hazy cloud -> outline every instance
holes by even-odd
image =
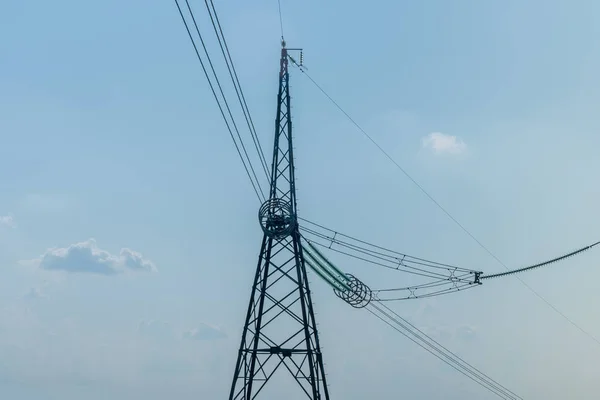
[[[16,224],[13,217],[10,214],[5,216],[0,216],[0,225],[2,225],[7,226],[12,228],[16,227]]]
[[[152,320],[150,321],[141,321],[138,326],[138,332],[142,335],[146,337],[150,337],[156,339],[173,339],[174,337],[173,328],[169,323],[161,321]]]
[[[433,132],[428,135],[422,139],[422,143],[423,147],[432,150],[436,154],[460,154],[464,153],[467,149],[467,145],[463,141],[459,139],[455,136],[453,136],[438,132]]]
[[[156,270],[155,266],[150,260],[146,259],[139,253],[127,248],[121,249],[119,255],[114,255],[97,247],[96,241],[93,238],[83,242],[73,244],[65,248],[51,248],[38,259],[22,262],[27,264],[32,262],[40,268],[46,270],[63,271],[73,273],[88,273],[104,275],[113,275],[130,271],[142,271],[147,272]]]
[[[194,329],[189,330],[185,332],[183,338],[191,340],[214,340],[223,339],[227,337],[227,336],[220,328],[201,323],[199,327]]]
[[[32,300],[41,298],[46,297],[40,288],[32,287],[24,296],[24,298],[27,299]]]
[[[455,331],[455,337],[462,340],[467,341],[471,341],[476,339],[477,337],[477,331],[475,327],[467,325],[464,325],[457,327]]]

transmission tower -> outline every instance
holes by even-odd
[[[270,188],[269,197],[260,207],[258,217],[264,234],[239,350],[229,399],[255,399],[274,375],[280,372],[290,375],[298,383],[300,392],[304,392],[310,400],[328,400],[329,396],[305,264],[297,221],[292,130],[290,106],[288,62],[290,50],[282,39],[277,107],[273,153],[270,175]],[[291,387],[285,391],[291,393]]]

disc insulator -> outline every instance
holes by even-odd
[[[284,200],[277,198],[267,200],[259,209],[259,221],[264,232],[268,236],[274,238],[281,238],[290,235],[294,230],[296,221],[290,203]]]

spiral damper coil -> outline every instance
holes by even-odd
[[[267,236],[278,239],[290,235],[294,230],[296,221],[290,203],[284,200],[277,198],[272,198],[262,204],[259,210],[259,221],[264,232]]]
[[[370,288],[355,277],[353,275],[346,273],[347,283],[349,289],[344,290],[334,289],[334,294],[355,308],[362,308],[368,305],[372,299],[372,292]]]

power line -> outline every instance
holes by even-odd
[[[297,218],[309,224],[328,232],[331,236],[301,226],[300,229],[314,234],[327,239],[336,243],[349,244],[337,237],[344,237],[363,245],[366,247],[361,247],[357,245],[350,245],[352,246],[368,252],[383,256],[392,258],[397,261],[399,260],[409,262],[413,262],[416,264],[425,265],[434,268],[447,270],[448,269],[458,270],[462,272],[476,272],[470,269],[460,268],[449,264],[428,260],[410,255],[373,244],[357,238],[326,227],[301,217]],[[368,247],[374,248],[370,250]]]
[[[410,325],[406,320],[400,317],[399,319],[393,317],[374,304],[371,308],[374,308],[384,315],[402,329],[410,334],[423,343],[423,345],[409,336],[404,335],[418,345],[431,353],[439,359],[457,370],[477,383],[500,397],[513,399],[517,398],[508,393],[508,389],[504,390],[486,379],[482,378],[481,373],[474,373],[472,368],[467,367],[457,360],[462,360],[453,353],[438,344],[443,349],[448,353],[446,353],[436,346],[431,343],[437,343],[432,339],[421,331],[422,335],[411,329],[400,321],[401,320]],[[384,306],[389,312],[391,310]],[[464,363],[468,366],[470,364]]]
[[[246,158],[245,160],[233,135],[233,133],[224,112],[206,68],[199,53],[198,48],[194,40],[185,18],[177,0],[175,0],[178,9],[194,47],[197,56],[201,64],[215,98],[216,99],[223,118],[225,121],[228,129],[233,140],[239,155],[242,161],[256,193],[259,198],[261,197],[259,191],[262,195],[262,190],[259,182],[243,142],[231,111],[210,57],[206,48],[201,34],[192,10],[188,0],[186,0],[186,3],[202,45],[211,69],[213,73],[218,87],[230,117],[231,117],[232,123],[236,131]],[[503,387],[497,385],[492,383],[487,379],[488,377],[480,372],[481,371],[475,369],[477,373],[473,372],[473,370],[460,363],[457,359],[463,361],[445,348],[444,349],[454,357],[451,357],[446,354],[444,354],[435,346],[425,340],[422,335],[417,334],[404,326],[404,329],[436,351],[450,361],[450,365],[464,373],[466,371],[475,376],[478,379],[474,379],[471,375],[469,377],[490,390],[504,398],[508,397],[504,396],[509,396],[508,398],[516,398],[507,394]],[[217,31],[217,29],[211,13],[211,18],[221,49],[226,61],[237,94],[245,116],[251,132],[253,135],[253,139],[257,139],[256,132],[249,116],[249,110],[247,114],[247,105],[240,86],[239,92],[235,83],[239,86],[239,81],[233,65],[229,51],[223,37],[223,42],[222,44]],[[264,161],[264,154],[262,154],[262,149],[259,142],[255,141],[256,150],[259,154],[259,158],[262,155],[261,161]],[[222,36],[222,30],[215,10],[215,18]],[[223,46],[224,45],[227,50],[227,54],[231,63],[231,69]],[[403,325],[391,316],[387,316],[401,326]],[[376,309],[385,314],[379,307],[374,305]],[[206,0],[205,2],[210,15],[210,9]],[[252,180],[252,175],[256,181],[257,188],[253,179]],[[246,159],[250,168],[250,171],[246,164]],[[214,5],[211,0],[211,3],[214,11]],[[427,337],[423,332],[420,333]],[[414,341],[410,336],[409,339]],[[424,347],[421,344],[417,343],[422,347]],[[282,35],[283,33],[283,25],[282,27]],[[252,174],[250,174],[251,169]]]
[[[378,304],[373,304],[366,310],[414,343],[471,380],[503,399],[522,399],[522,398],[500,384],[450,351],[400,316],[384,305],[381,306],[387,310],[387,312],[383,310]],[[381,313],[379,314],[370,309],[373,308]],[[389,321],[382,317],[380,314],[386,316]]]
[[[386,152],[384,148],[377,143],[337,102],[309,75],[304,68],[294,63],[305,76],[350,120],[389,160],[424,194],[446,215],[466,233],[470,237],[486,252],[509,272],[509,268],[506,265],[454,217],[422,186],[397,162]],[[560,311],[546,299],[520,278],[519,276],[515,275],[515,278],[520,282],[537,297],[541,300],[559,315],[595,342],[600,345],[600,340],[577,324]]]
[[[401,316],[386,305],[381,306],[397,318],[402,321],[413,329],[421,335],[415,335],[419,337],[424,337],[438,346],[445,351],[449,353],[455,359],[460,362],[456,362],[460,364],[466,365],[468,370],[472,372],[475,371],[478,375],[486,378],[490,381],[494,383],[497,388],[500,387],[505,391],[516,397],[521,398],[513,392],[504,387],[496,381],[481,371],[477,368],[471,365],[464,360],[459,356],[452,352],[434,339],[429,336],[424,332],[418,328],[409,321]]]
[[[529,266],[496,274],[484,275],[480,279],[488,279],[507,276],[508,275],[524,272],[549,265],[563,260],[572,257],[585,251],[589,250],[598,245],[600,245],[600,241],[592,244],[558,257],[556,257],[550,260],[539,263]]]
[[[278,0],[279,17],[280,23],[281,35],[283,41],[284,34],[283,23],[281,5],[281,0]]]
[[[456,370],[500,397],[506,399],[520,399],[520,397],[494,380],[477,368],[467,362],[405,319],[381,302],[377,293],[373,292],[365,285],[352,275],[346,274],[334,265],[309,242],[308,244],[315,254],[303,246],[308,256],[307,261],[308,266],[332,288],[337,296],[355,308],[365,308],[370,312],[407,338]]]
[[[243,156],[224,111],[206,67],[198,49],[198,48],[179,3],[178,0],[174,0],[189,37],[191,41],[198,59],[220,111],[222,117],[225,123],[231,137],[248,176],[259,201],[264,201],[264,195],[256,174],[248,156],[236,125],[215,72],[200,32],[195,20],[194,16],[188,1],[186,0],[187,5],[203,47],[216,80],[234,126],[240,138],[241,145],[248,160],[249,168]],[[253,175],[256,182],[252,179]]]
[[[247,124],[249,129],[265,175],[268,181],[270,181],[270,175],[268,171],[268,165],[249,110],[233,61],[217,14],[216,9],[212,0],[210,2],[212,9],[212,13],[207,0],[204,1],[207,9],[224,58],[241,107]]]
[[[240,141],[241,146],[248,162],[248,163],[260,192],[264,201],[264,195],[257,176],[249,157],[237,126],[219,80],[215,70],[211,59],[207,49],[206,48],[202,35],[200,31],[193,12],[190,5],[189,0],[185,0],[188,9],[197,33],[200,40],[210,66],[222,96],[230,117],[235,130]],[[213,24],[214,27],[214,21]]]
[[[352,254],[348,252],[334,248],[330,248],[326,245],[314,239],[310,239],[304,238],[309,242],[313,243],[322,247],[330,250],[347,256],[353,258],[386,268],[391,270],[403,272],[419,276],[435,279],[443,279],[447,277],[441,274],[407,266],[392,266],[385,264],[381,262],[370,260],[363,256]]]
[[[404,291],[412,292],[409,296],[385,300],[387,301],[402,300],[425,297],[415,294],[417,290],[427,289],[438,286],[452,285],[451,288],[432,293],[428,293],[427,296],[459,292],[469,285],[478,286],[486,279],[499,278],[514,274],[526,272],[538,268],[549,266],[589,250],[600,245],[600,241],[565,254],[542,262],[520,268],[493,274],[484,274],[484,272],[461,268],[449,264],[436,262],[408,255],[404,253],[379,246],[339,232],[303,218],[298,218],[312,227],[300,226],[300,230],[312,237],[309,241],[333,251],[365,261],[371,264],[402,272],[411,273],[418,271],[434,275],[440,273],[422,269],[427,268],[444,272],[438,276],[439,280],[417,285],[413,285],[402,288],[381,289],[373,292]],[[316,237],[325,243],[312,239]],[[461,282],[467,285],[456,286]],[[344,249],[338,249],[333,246],[338,246]]]

